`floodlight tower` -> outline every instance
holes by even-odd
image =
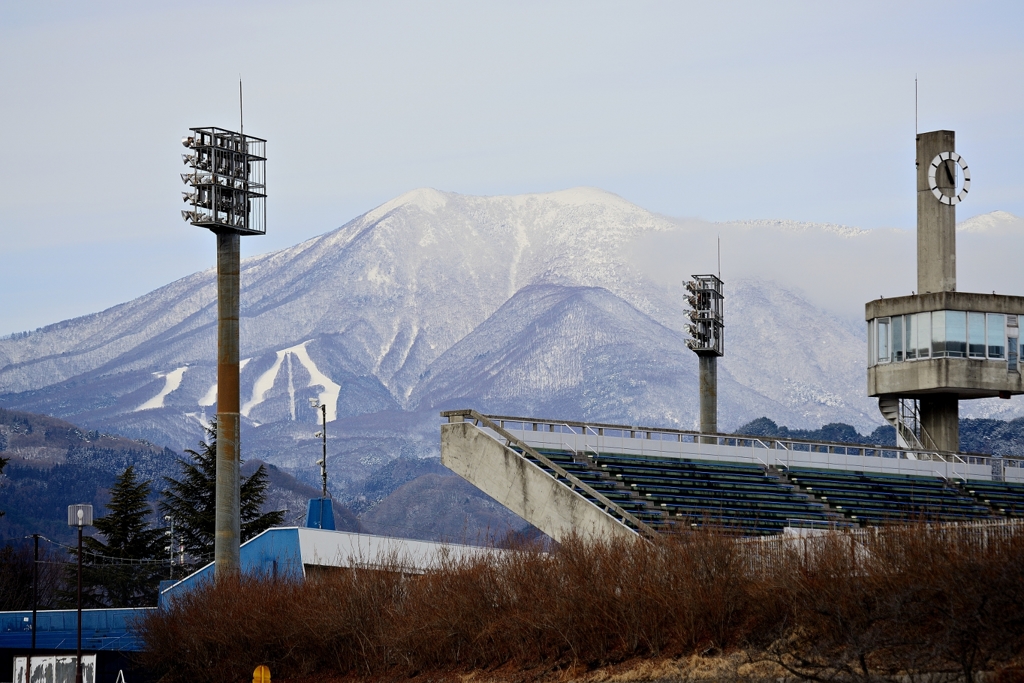
[[[687,328],[690,337],[686,346],[696,353],[699,359],[700,432],[704,434],[717,434],[717,358],[724,355],[724,306],[723,281],[715,275],[693,275],[692,280],[685,282],[690,323]]]
[[[190,151],[182,156],[190,172],[180,175],[189,189],[182,196],[190,208],[182,212],[182,217],[193,225],[209,229],[217,238],[218,324],[218,382],[215,532],[215,575],[218,580],[239,574],[240,510],[239,298],[240,286],[240,236],[245,235],[263,235],[266,229],[265,140],[216,127],[191,128],[192,134],[183,138],[182,143]]]
[[[868,394],[879,399],[880,413],[895,427],[898,445],[907,449],[951,453],[959,452],[959,401],[989,397],[1007,398],[1024,392],[1019,360],[1020,318],[1024,313],[1024,297],[960,292],[956,289],[956,205],[967,196],[970,186],[970,172],[963,158],[955,152],[955,132],[941,130],[919,134],[916,139],[917,189],[917,290],[913,295],[874,300],[865,305],[868,328]]]

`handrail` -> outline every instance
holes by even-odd
[[[489,420],[504,422],[519,422],[527,424],[563,425],[567,427],[586,428],[599,432],[606,429],[687,436],[697,440],[701,437],[714,437],[717,443],[722,439],[757,439],[767,447],[779,450],[793,451],[792,445],[835,447],[878,450],[895,453],[898,459],[920,459],[907,456],[916,454],[927,455],[932,459],[949,462],[963,461],[962,456],[985,459],[983,465],[994,459],[1002,460],[1020,461],[1024,467],[1024,458],[996,457],[990,455],[970,453],[961,454],[930,449],[902,448],[876,444],[859,444],[819,441],[789,437],[759,437],[754,435],[711,433],[706,434],[698,431],[667,428],[565,420],[549,420],[518,416],[490,415]],[[443,417],[452,416],[475,411],[457,410],[441,412]]]
[[[517,452],[511,447],[514,445],[540,462],[546,467],[550,469],[601,503],[609,512],[614,511],[618,516],[636,527],[638,531],[649,538],[655,538],[659,535],[655,530],[617,504],[610,500],[530,446],[507,431],[489,418],[473,410],[443,411],[441,417],[456,417],[467,418],[493,431],[506,440],[506,446],[513,452]]]

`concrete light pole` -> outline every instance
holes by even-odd
[[[720,278],[714,275],[695,275],[685,285],[688,295],[687,299],[690,309],[688,316],[691,321],[687,328],[690,337],[686,345],[699,356],[700,430],[701,434],[714,434],[718,433],[717,418],[717,358],[724,355],[724,284]]]
[[[217,235],[218,340],[217,441],[214,560],[216,580],[237,575],[240,569],[240,413],[239,390],[240,236],[266,234],[265,140],[215,127],[191,128],[192,134],[181,141],[190,152],[182,156],[190,171],[180,177],[189,188],[182,196],[191,209],[182,211],[183,218],[193,225],[206,228]]]

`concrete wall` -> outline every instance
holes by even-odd
[[[954,358],[941,358],[881,364],[868,367],[868,396],[898,395],[903,396],[918,396],[922,394],[938,392],[954,394],[960,399],[969,399],[999,396],[1000,392],[1024,393],[1024,384],[1021,373],[1008,371],[1007,361]]]
[[[955,135],[953,131],[934,131],[917,135],[917,247],[918,293],[956,291],[955,205],[943,204],[933,195],[929,186],[928,172],[932,159],[941,152],[955,151]],[[936,175],[937,187],[947,190],[947,194],[956,192],[945,167],[940,166]],[[944,162],[953,171],[954,162]]]
[[[867,303],[865,309],[865,321],[877,318],[939,310],[950,310],[997,313],[1016,315],[1024,315],[1024,297],[1020,296],[959,292],[939,292],[912,296],[906,296],[875,300]]]
[[[596,506],[469,422],[460,422],[441,425],[441,459],[443,464],[506,507],[557,541],[561,541],[573,532],[585,537],[610,538],[637,538],[635,533]]]

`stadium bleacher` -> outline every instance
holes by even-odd
[[[778,534],[785,526],[832,526],[838,521],[825,506],[803,495],[792,486],[771,475],[762,467],[749,464],[712,462],[699,460],[618,455],[601,453],[595,459],[597,467],[636,492],[642,499],[663,510],[668,520],[680,520],[693,525],[712,524],[731,527],[750,535]]]
[[[580,455],[565,450],[537,449],[545,456],[617,504],[648,523],[702,525],[709,524],[730,528],[747,535],[764,535],[778,533],[786,526],[843,526],[842,520],[825,506],[757,466],[737,463],[720,463],[686,459],[628,456],[604,453]]]
[[[911,521],[967,521],[990,517],[992,510],[939,477],[792,467],[783,469],[784,476],[803,490],[862,525],[872,525]]]
[[[700,526],[709,524],[733,529],[748,536],[778,534],[785,527],[826,527],[865,526],[912,521],[971,521],[1001,515],[1024,518],[1024,484],[970,480],[957,484],[935,477],[799,467],[767,468],[753,464],[603,453],[580,453],[550,448],[537,451],[642,521],[667,529],[676,524]]]
[[[835,528],[915,522],[967,522],[1024,517],[1024,461],[1012,458],[1000,461],[987,455],[965,454],[952,458],[898,448],[728,435],[703,435],[693,432],[602,424],[571,423],[480,415],[474,411],[452,411],[443,415],[472,422],[557,479],[565,479],[560,470],[587,486],[566,482],[576,493],[642,533],[671,531],[690,526],[715,526],[746,535],[772,535],[792,527]]]
[[[1015,518],[1024,517],[1024,484],[1005,482],[977,480],[969,480],[960,484],[962,490],[976,499],[979,503],[991,506],[997,512]]]

